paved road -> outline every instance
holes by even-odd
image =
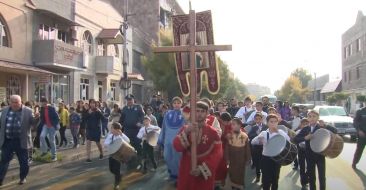
[[[100,160],[94,159],[92,164],[87,164],[79,161],[71,164],[66,165],[46,171],[37,171],[30,174],[26,185],[20,186],[16,184],[8,184],[3,189],[20,189],[39,190],[46,189],[55,190],[59,189],[72,190],[94,190],[112,190],[113,177],[108,170],[108,159]],[[350,167],[355,149],[355,144],[351,143],[345,143],[344,149],[341,155],[335,159],[327,159],[327,189],[332,190],[366,190],[366,153],[364,153],[362,160],[358,166],[359,170],[354,170]],[[153,190],[174,190],[173,184],[166,180],[167,176],[165,167],[161,165],[156,172],[152,173],[143,174],[135,172],[124,176],[123,181],[121,185],[121,189],[134,190],[142,190],[146,189]],[[299,172],[292,170],[291,166],[286,166],[281,169],[280,183],[279,185],[281,190],[300,190]],[[246,181],[247,189],[260,189],[259,184],[252,183],[254,180],[254,170],[247,169]]]

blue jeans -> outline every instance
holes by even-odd
[[[48,147],[46,141],[46,136],[48,136],[49,141],[51,150],[51,154],[53,158],[56,157],[56,148],[55,139],[56,131],[55,127],[48,128],[46,125],[43,125],[42,131],[40,136],[41,144],[40,148],[42,153],[47,153],[47,149]]]
[[[20,140],[18,139],[5,139],[4,143],[2,147],[2,151],[0,165],[0,181],[1,183],[4,179],[8,169],[10,161],[13,159],[14,152],[15,152],[18,158],[19,163],[20,167],[20,179],[25,179],[29,171],[28,158],[28,150],[26,149],[22,149],[20,144]]]

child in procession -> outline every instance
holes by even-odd
[[[109,144],[110,145],[118,138],[122,139],[122,142],[125,143],[130,143],[130,139],[124,134],[122,132],[122,126],[117,122],[113,122],[111,126],[111,130],[109,134],[107,136],[104,142],[104,146],[108,149]],[[119,185],[121,181],[122,175],[120,171],[121,166],[121,162],[120,161],[115,159],[110,156],[109,159],[109,168],[111,173],[114,174],[115,179],[114,184],[114,189],[119,189]]]
[[[69,119],[70,125],[69,123],[71,133],[73,138],[74,145],[73,148],[77,148],[78,146],[78,137],[80,126],[81,120],[81,116],[77,113],[76,112],[74,107],[70,107],[69,111],[70,111]]]
[[[273,114],[271,114],[266,118],[268,127],[267,131],[263,131],[251,141],[252,145],[263,145],[262,160],[262,174],[263,172],[262,180],[263,190],[277,190],[278,188],[278,184],[281,166],[280,164],[276,162],[268,155],[267,154],[268,150],[267,149],[268,143],[271,138],[277,135],[282,135],[288,141],[290,141],[290,137],[282,130],[278,130],[277,126],[279,121],[278,116]]]
[[[151,125],[151,120],[149,116],[145,116],[143,122],[143,127],[141,127],[139,132],[136,137],[142,140],[143,153],[143,157],[144,161],[143,162],[144,170],[146,173],[147,167],[147,161],[149,158],[153,165],[153,167],[151,170],[151,171],[155,171],[157,168],[157,164],[154,155],[154,148],[153,146],[149,144],[148,134],[153,131],[154,132],[155,132],[157,136],[160,134],[160,127],[153,125]]]
[[[227,159],[229,166],[228,171],[231,183],[230,184],[232,189],[235,190],[244,189],[245,185],[245,171],[246,165],[250,163],[251,155],[249,139],[246,133],[241,130],[242,123],[240,118],[234,118],[232,121],[232,131],[226,136],[227,142],[224,154]]]

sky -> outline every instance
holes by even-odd
[[[232,52],[218,52],[218,54],[229,66],[234,75],[244,83],[254,83],[269,87],[273,92],[281,87],[292,71],[299,67],[305,68],[313,75],[321,76],[330,73],[331,80],[341,77],[341,35],[355,23],[358,11],[361,10],[366,16],[366,0],[192,0],[192,7],[196,12],[208,10],[212,11],[214,28],[215,44],[220,45],[232,44],[233,48]],[[189,6],[189,0],[176,0],[188,14]]]

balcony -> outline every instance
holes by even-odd
[[[110,74],[121,75],[122,70],[121,65],[120,59],[113,56],[96,56],[95,61],[95,66],[96,74]]]
[[[50,69],[69,71],[74,70],[79,70],[83,69],[83,51],[81,48],[56,40],[35,40],[33,43],[33,60],[36,66],[49,68]]]

